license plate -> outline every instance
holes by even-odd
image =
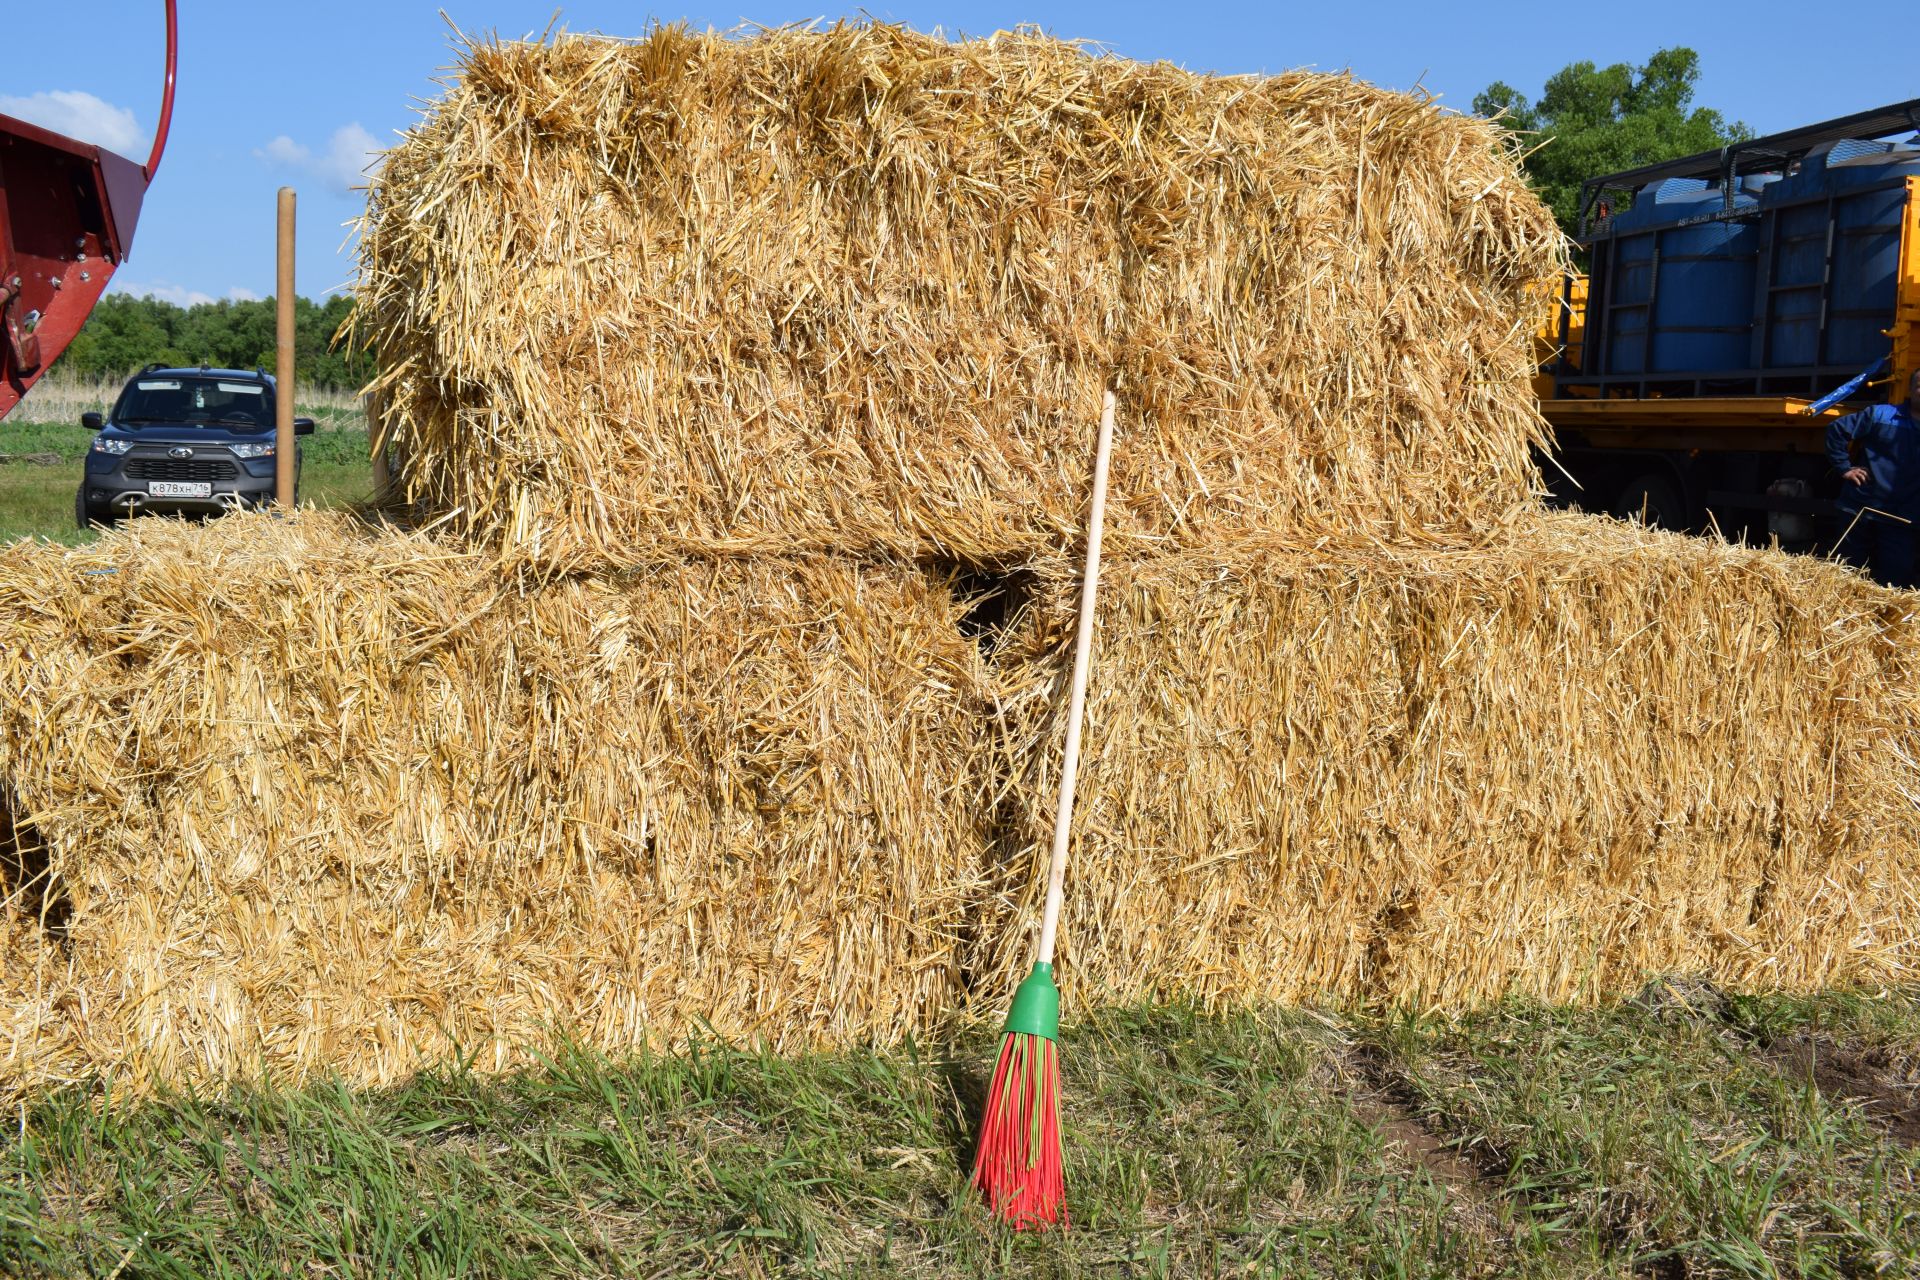
[[[188,498],[206,498],[211,495],[211,482],[179,482],[149,481],[149,495],[155,497]]]

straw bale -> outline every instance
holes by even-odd
[[[977,656],[943,587],[904,570],[826,561],[685,564],[521,592],[472,555],[309,513],[289,522],[235,516],[202,531],[151,521],[82,549],[0,550],[0,659],[14,695],[0,712],[0,804],[33,833],[56,878],[56,894],[37,897],[12,873],[0,939],[0,1090],[112,1068],[127,1083],[331,1069],[357,1080],[388,1080],[459,1047],[491,1067],[558,1032],[610,1049],[675,1040],[698,1028],[779,1046],[900,1038],[954,1007],[961,930],[986,868],[973,763],[983,723]],[[51,895],[65,918],[43,921],[38,904]]]
[[[1338,75],[1210,76],[1127,60],[1025,31],[952,42],[880,23],[727,35],[662,27],[634,44],[587,37],[468,45],[447,93],[385,158],[362,230],[358,330],[379,357],[378,428],[402,459],[406,494],[460,529],[551,565],[589,568],[681,553],[875,551],[997,565],[1070,546],[1082,525],[1093,413],[1103,385],[1117,383],[1128,428],[1115,446],[1110,538],[1117,551],[1266,529],[1316,539],[1478,542],[1530,505],[1537,480],[1528,452],[1546,433],[1530,394],[1533,286],[1557,273],[1563,243],[1496,125]]]
[[[307,513],[291,521],[235,516],[203,530],[147,521],[83,549],[0,549],[0,860],[0,1095],[113,1069],[125,1084],[324,1069],[379,1082],[457,1051],[499,1067],[558,1032],[613,1050],[697,1029],[784,1046],[895,1039],[997,1011],[1027,961],[1053,787],[1076,573],[1050,560],[982,662],[950,580],[920,569],[825,558],[707,560],[532,587],[497,573],[488,554]],[[1920,961],[1920,647],[1914,600],[1822,563],[1553,514],[1532,519],[1500,546],[1451,551],[1303,549],[1280,540],[1112,561],[1105,575],[1061,973],[1072,1008],[1157,997],[1246,1006],[1307,1000],[1459,1008],[1510,994],[1590,1001],[1678,971],[1753,990],[1912,978]]]
[[[1691,973],[1749,990],[1912,979],[1920,968],[1920,700],[1916,596],[1880,589],[1829,563],[1640,530],[1589,516],[1550,515],[1496,548],[1439,554],[1307,555],[1277,544],[1113,563],[1103,579],[1060,972],[1072,1007],[1168,996],[1225,1005],[1331,999],[1453,1009],[1517,993],[1559,1002],[1633,992],[1651,973]],[[1008,990],[1028,963],[1054,790],[1076,579],[1063,569],[1042,590],[1000,655],[1012,775],[1007,879],[981,928],[980,998]]]

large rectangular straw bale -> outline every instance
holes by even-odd
[[[1125,424],[1114,453],[1110,540],[1119,551],[1268,529],[1321,540],[1479,541],[1530,504],[1543,426],[1528,388],[1536,286],[1562,262],[1562,241],[1496,125],[1337,75],[1211,76],[1123,59],[1028,32],[953,42],[880,23],[727,35],[664,28],[635,43],[583,38],[468,46],[448,92],[388,156],[373,187],[361,244],[360,329],[382,362],[379,429],[401,456],[407,492],[461,529],[553,565],[596,566],[687,552],[883,551],[996,565],[1069,546],[1082,524],[1094,417],[1104,385],[1118,386]]]
[[[1880,589],[1828,563],[1637,530],[1595,517],[1549,516],[1497,548],[1457,553],[1344,556],[1255,547],[1111,564],[1102,587],[1061,969],[1074,1008],[1154,997],[1231,1004],[1333,999],[1451,1008],[1518,993],[1560,1002],[1629,993],[1656,972],[1697,974],[1738,987],[1794,989],[1911,978],[1920,970],[1920,636],[1913,595]],[[1004,909],[980,928],[990,947],[976,991],[1009,991],[1030,958],[1034,884],[1050,826],[1074,575],[1059,574],[1001,655],[1017,784],[1008,839],[1027,851],[1009,864]]]
[[[0,1085],[10,1089],[113,1067],[129,1082],[334,1069],[358,1080],[387,1080],[459,1046],[491,1066],[557,1032],[615,1050],[699,1031],[779,1045],[898,1039],[955,1005],[960,931],[986,866],[973,763],[983,723],[976,657],[944,589],[904,570],[827,561],[682,564],[612,579],[517,591],[471,555],[309,514],[289,523],[237,516],[200,531],[156,521],[79,550],[13,548],[0,553],[0,660],[14,694],[0,712],[0,800],[52,862],[54,894],[26,886],[14,857],[0,957]]]

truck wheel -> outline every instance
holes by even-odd
[[[77,526],[81,531],[88,531],[92,526],[92,521],[86,503],[86,494],[84,485],[76,491],[75,508],[75,515]]]
[[[1622,488],[1612,508],[1612,515],[1616,518],[1642,524],[1647,527],[1684,532],[1691,524],[1685,499],[1671,477],[1658,473],[1647,473],[1631,479]]]

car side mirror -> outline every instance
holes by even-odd
[[[315,420],[309,417],[295,417],[294,422],[294,430],[296,435],[312,435],[315,430]]]
[[[85,429],[97,432],[103,428],[103,417],[101,413],[91,411],[82,413],[79,424]]]

